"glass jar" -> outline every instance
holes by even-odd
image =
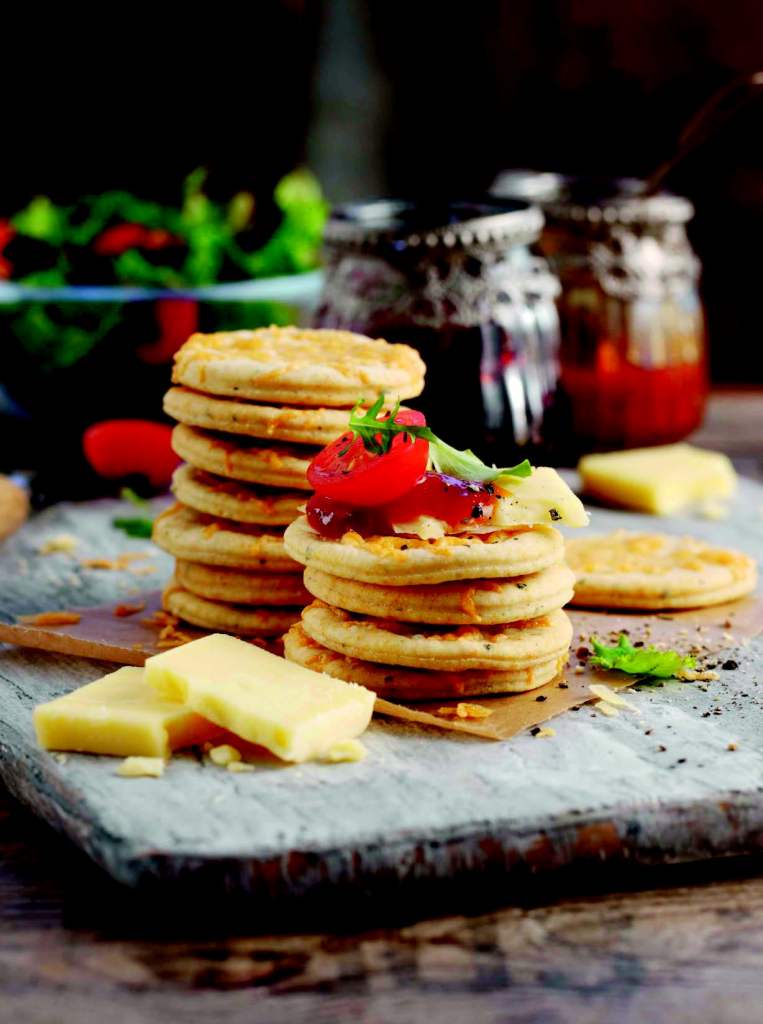
[[[485,459],[505,464],[521,452],[529,455],[543,442],[557,384],[559,331],[555,300],[560,286],[543,259],[529,249],[542,231],[543,217],[539,209],[523,202],[490,201],[417,204],[392,199],[347,204],[334,209],[325,233],[325,288],[317,314],[317,326],[341,328],[416,346],[428,366],[424,395],[411,403],[424,411],[432,428],[458,447],[471,447]]]
[[[639,195],[642,183],[633,179],[606,182],[567,178],[555,174],[519,171],[501,174],[492,189],[498,196],[530,198],[541,206],[547,219],[540,246],[560,279],[561,362],[560,401],[567,405],[568,454],[667,443],[683,438],[701,423],[707,389],[705,324],[698,288],[700,266],[687,237],[685,226],[694,213],[687,199],[667,193],[646,197]]]

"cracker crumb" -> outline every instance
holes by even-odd
[[[158,570],[155,565],[146,565],[144,566],[133,566],[129,567],[128,571],[137,576],[144,576],[156,573]]]
[[[88,568],[98,570],[103,570],[122,571],[130,568],[133,562],[138,561],[144,561],[153,557],[151,552],[125,552],[113,558],[99,557],[82,559],[80,562],[83,568]]]
[[[585,667],[581,665],[576,665],[573,671],[575,675],[582,675],[585,671]]]
[[[608,717],[619,717],[619,710],[615,707],[603,701],[600,701],[595,704],[595,710]]]
[[[234,773],[254,772],[256,769],[254,765],[241,761],[233,760],[227,764],[227,771]]]
[[[719,675],[716,671],[710,670],[696,670],[687,668],[682,670],[678,673],[677,678],[686,681],[714,681],[719,679]]]
[[[545,738],[553,738],[556,734],[556,730],[551,727],[543,727],[532,733],[536,739]]]
[[[228,744],[223,744],[212,748],[208,752],[209,759],[216,765],[223,767],[229,767],[232,763],[241,761],[241,752],[234,747]]]
[[[718,521],[727,519],[730,513],[729,506],[724,502],[717,499],[705,499],[696,508],[696,513],[701,517],[710,520]]]
[[[58,626],[63,625],[76,624],[81,621],[81,614],[69,611],[49,611],[28,615],[20,616],[18,621],[26,625],[43,626]]]
[[[592,694],[598,698],[604,704],[616,709],[619,708],[630,710],[639,713],[639,708],[624,697],[612,690],[607,686],[603,684],[590,684],[588,688]],[[600,704],[596,707],[601,709]]]
[[[165,768],[165,761],[161,758],[132,756],[124,759],[117,768],[116,774],[122,777],[131,778],[145,777],[156,778],[163,776]]]
[[[65,765],[68,761],[68,755],[64,753],[57,753],[53,755],[55,759],[61,766]]]
[[[475,720],[484,719],[492,715],[493,711],[480,705],[470,703],[460,702],[455,706],[444,706],[439,708],[436,713],[442,717]]]
[[[729,742],[727,745],[727,750],[730,751],[735,751],[739,748],[736,742]]]
[[[122,618],[131,616],[145,610],[145,601],[131,604],[127,603],[119,604],[113,609],[113,614],[115,617]]]
[[[321,755],[320,760],[329,763],[352,762],[358,762],[364,759],[367,755],[367,751],[363,744],[357,739],[347,739],[338,741],[331,746],[325,753]]]
[[[52,535],[45,539],[38,549],[39,555],[47,555],[55,553],[72,553],[77,546],[79,542],[78,538],[73,535],[65,533]]]

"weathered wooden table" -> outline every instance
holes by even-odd
[[[489,890],[480,893],[481,906],[455,891],[445,919],[431,903],[391,907],[362,901],[322,909],[317,919],[253,921],[233,910],[146,901],[113,884],[77,851],[0,794],[0,1022],[145,1022],[230,1020],[338,1022],[479,1021],[749,1021],[761,1018],[763,931],[763,880],[751,860],[614,873],[520,881],[511,892],[511,906],[496,911]],[[732,392],[715,396],[701,440],[732,453],[745,473],[763,478],[763,395]]]

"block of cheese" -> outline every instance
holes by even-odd
[[[96,681],[34,709],[34,724],[38,741],[46,749],[73,751],[126,757],[139,756],[164,758],[173,750],[200,743],[219,734],[219,728],[183,706],[159,697],[154,689],[146,683],[143,668],[124,667]]]
[[[320,756],[339,741],[355,738],[366,729],[372,715],[375,695],[364,687],[342,681],[297,665],[229,635],[214,634],[148,658],[145,666],[146,678],[163,699],[182,702],[202,716],[248,741],[263,746],[284,760],[298,762]]]
[[[729,497],[735,490],[737,478],[730,460],[723,454],[700,449],[686,443],[584,456],[577,465],[587,494],[624,507],[656,514],[670,514],[703,499]]]

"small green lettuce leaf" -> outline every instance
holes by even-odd
[[[513,467],[499,468],[487,465],[470,450],[458,450],[439,439],[429,427],[398,423],[394,420],[401,406],[398,400],[388,417],[380,420],[376,418],[385,405],[385,395],[381,394],[367,410],[362,411],[365,400],[361,399],[352,410],[348,426],[354,437],[362,439],[365,449],[374,454],[382,455],[388,452],[395,436],[402,433],[410,439],[426,439],[430,444],[429,455],[434,470],[464,480],[484,483],[497,482],[500,487],[502,477],[529,477],[533,471],[528,459]]]
[[[112,525],[126,533],[128,537],[139,538],[151,538],[153,529],[153,520],[146,518],[118,517],[112,520]]]
[[[589,660],[592,666],[609,670],[617,670],[636,675],[651,676],[659,678],[669,678],[678,675],[682,670],[695,668],[695,659],[690,656],[683,656],[674,650],[662,651],[652,646],[637,648],[632,645],[625,634],[621,633],[616,646],[608,647],[594,637],[590,639],[595,655]]]

